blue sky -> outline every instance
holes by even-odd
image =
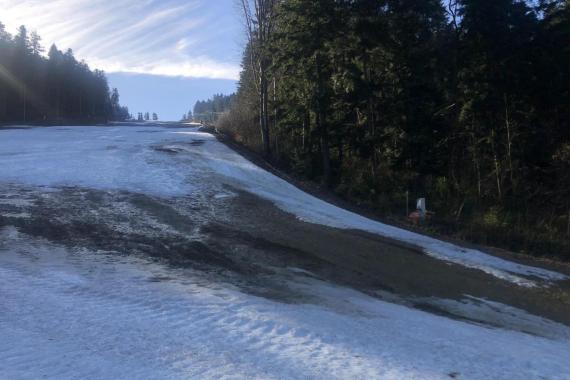
[[[209,97],[215,93],[223,93],[227,94],[235,91],[236,80],[202,78],[170,77],[142,74],[109,73],[108,77],[111,84],[120,89],[121,102],[128,105],[135,117],[137,110],[144,112],[157,112],[161,120],[179,120],[183,114],[192,109],[197,100],[201,100]],[[153,94],[147,97],[148,92]]]
[[[41,35],[46,49],[54,42],[62,51],[71,47],[79,60],[84,59],[91,67],[105,70],[108,74],[110,85],[119,89],[122,103],[130,108],[131,112],[157,112],[162,120],[177,120],[199,99],[205,99],[216,93],[229,93],[235,91],[240,68],[241,52],[245,37],[239,11],[234,0],[0,0],[0,19],[13,34],[22,23]]]

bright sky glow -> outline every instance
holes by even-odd
[[[0,21],[5,25],[8,32],[15,34],[20,25],[24,25],[31,31],[37,31],[47,52],[53,42],[62,50],[73,49],[77,59],[86,61],[90,67],[107,71],[111,87],[117,87],[121,94],[121,103],[128,106],[135,117],[138,112],[157,112],[162,120],[177,120],[200,99],[205,99],[216,93],[230,93],[234,91],[239,74],[242,49],[245,39],[239,11],[234,0],[0,0]]]
[[[46,49],[54,42],[62,49],[72,48],[78,58],[86,60],[92,67],[102,69],[108,72],[122,72],[170,76],[179,76],[195,78],[237,79],[239,72],[240,43],[243,36],[239,16],[233,0],[88,0],[0,0],[0,21],[6,25],[8,31],[14,33],[19,26],[23,24],[41,35]]]

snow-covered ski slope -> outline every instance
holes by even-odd
[[[296,215],[302,220],[338,228],[363,230],[416,245],[423,248],[428,255],[449,262],[481,270],[489,274],[522,286],[545,285],[549,282],[567,279],[565,275],[544,269],[518,264],[472,249],[466,248],[374,221],[330,204],[308,194],[248,161],[215,139],[212,135],[192,129],[183,130],[160,127],[103,127],[35,128],[1,131],[0,155],[3,163],[0,167],[0,177],[2,181],[44,186],[82,186],[100,189],[125,190],[163,196],[185,195],[206,186],[197,179],[216,174],[223,176],[235,186],[256,194],[273,202],[282,209]],[[188,153],[189,161],[175,160],[170,156],[152,149],[154,144],[171,142],[162,148]],[[198,140],[201,144],[188,144]]]
[[[299,272],[291,286],[305,291],[311,303],[283,303],[245,293],[229,283],[212,282],[200,272],[174,268],[141,258],[65,247],[21,233],[12,226],[0,227],[0,379],[190,379],[452,379],[570,379],[570,328],[507,306],[478,300],[457,307],[469,308],[469,313],[492,311],[533,327],[531,334],[459,321],[375,299],[349,289],[321,282]],[[222,182],[258,194],[305,221],[341,228],[356,228],[418,244],[436,258],[478,269],[521,286],[545,285],[565,278],[562,274],[509,262],[477,251],[468,250],[366,219],[321,201],[248,162],[210,135],[191,129],[139,126],[105,127],[33,128],[0,130],[0,189],[24,185],[50,193],[66,186],[136,192],[167,198],[214,190]],[[10,202],[18,204],[17,194],[10,194]],[[232,196],[221,199],[232,202]]]
[[[303,286],[321,300],[321,304],[286,304],[241,293],[228,285],[210,282],[189,270],[176,270],[140,259],[80,251],[72,251],[4,229],[0,248],[0,378],[5,379],[274,379],[449,379],[451,375],[464,379],[570,379],[570,344],[567,338],[548,338],[461,322],[373,299],[351,290],[330,285],[309,278],[297,280],[296,286]],[[545,322],[553,332],[568,333],[567,328]]]

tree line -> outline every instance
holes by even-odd
[[[14,37],[7,32],[4,25],[0,22],[0,123],[16,122],[45,123],[77,122],[84,123],[98,123],[113,120],[122,121],[130,118],[129,109],[120,105],[117,88],[110,91],[104,71],[90,69],[86,63],[77,61],[71,49],[63,53],[53,44],[49,50],[48,55],[44,56],[45,50],[42,46],[40,36],[35,32],[29,33],[25,26],[21,26]]]
[[[390,214],[398,214],[406,209],[406,194],[428,197],[428,207],[437,213],[438,227],[472,240],[506,245],[513,249],[570,256],[568,241],[570,230],[570,0],[538,0],[532,3],[518,0],[336,0],[241,0],[249,38],[244,52],[239,87],[231,106],[217,124],[238,140],[302,176],[319,181],[345,197]]]
[[[148,121],[152,120],[154,121],[158,121],[159,118],[157,113],[153,112],[152,115],[148,112],[142,113],[144,112],[139,112],[137,116],[137,121]]]
[[[184,115],[183,120],[189,120],[200,121],[206,123],[215,123],[222,114],[230,109],[236,94],[225,95],[223,94],[216,94],[207,100],[198,100],[191,111]]]

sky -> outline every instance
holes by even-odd
[[[8,31],[15,34],[20,24],[38,32],[47,51],[53,42],[62,50],[72,49],[77,59],[86,61],[92,69],[103,69],[108,75],[110,86],[118,88],[121,95],[121,103],[129,107],[131,113],[144,112],[156,112],[162,120],[178,120],[200,99],[205,99],[216,93],[231,93],[236,89],[240,68],[241,53],[245,38],[239,11],[234,0],[0,0],[0,22],[4,23]]]

